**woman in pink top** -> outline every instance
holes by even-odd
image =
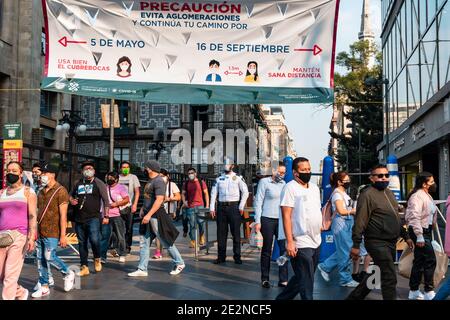
[[[436,266],[436,259],[433,247],[431,243],[432,239],[433,225],[435,225],[437,220],[437,208],[430,193],[436,192],[436,184],[432,174],[427,172],[422,172],[417,175],[413,191],[408,196],[407,201],[407,207],[405,217],[410,237],[414,242],[414,259],[409,283],[410,289],[408,298],[411,300],[431,300],[435,297],[433,278]],[[425,293],[419,292],[419,286],[423,275]]]
[[[17,162],[10,162],[7,167],[6,175],[6,179],[8,187],[0,191],[0,232],[6,231],[10,231],[15,241],[9,246],[5,248],[0,248],[0,279],[3,283],[3,287],[2,296],[3,300],[27,300],[29,292],[17,283],[23,266],[25,255],[25,251],[32,252],[35,247],[36,223],[37,215],[36,217],[37,200],[35,192],[22,184],[23,166]]]

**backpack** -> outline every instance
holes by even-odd
[[[330,230],[332,224],[333,218],[334,218],[336,213],[333,213],[332,206],[332,198],[334,194],[337,191],[333,191],[329,198],[325,204],[322,208],[322,231],[326,231]]]

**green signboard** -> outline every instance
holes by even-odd
[[[3,125],[3,139],[6,140],[22,140],[22,123],[8,123]]]

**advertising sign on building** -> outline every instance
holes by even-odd
[[[298,0],[276,1],[271,0],[195,1],[163,1],[43,0],[47,51],[44,77],[42,86],[45,90],[106,98],[172,103],[323,103],[333,101],[333,80],[336,32],[339,0]]]

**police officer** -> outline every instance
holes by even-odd
[[[234,165],[230,161],[226,161],[223,174],[217,178],[211,192],[210,212],[213,218],[217,217],[218,258],[214,262],[214,264],[224,263],[226,259],[226,246],[228,234],[228,225],[230,225],[230,230],[232,234],[233,242],[233,246],[234,260],[236,264],[242,264],[241,255],[240,233],[241,217],[243,215],[245,204],[249,195],[248,188],[243,178],[232,171]],[[217,214],[216,211],[216,199],[218,195]]]

